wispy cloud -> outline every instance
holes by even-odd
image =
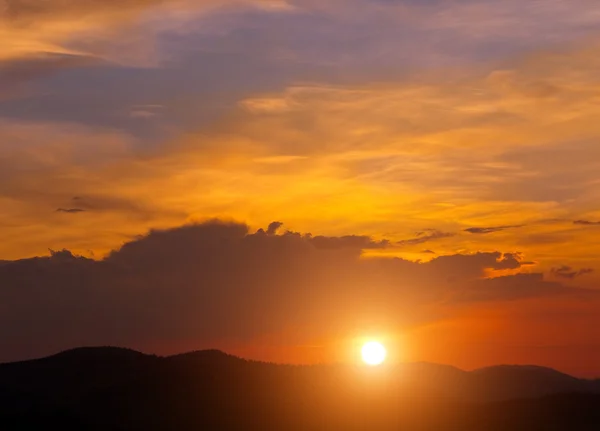
[[[416,237],[408,239],[401,240],[396,243],[401,246],[408,245],[416,245],[421,244],[432,241],[445,238],[450,238],[456,235],[455,233],[444,232],[433,229],[418,233]]]
[[[474,234],[486,234],[498,232],[509,229],[520,228],[524,226],[525,225],[509,225],[505,226],[485,227],[478,227],[468,228],[463,231],[468,232]]]
[[[579,220],[578,220],[573,222],[575,225],[592,226],[600,226],[600,221]]]
[[[85,212],[86,210],[79,208],[66,208],[68,209],[63,208],[59,208],[55,211],[58,212],[73,214]]]
[[[389,247],[375,240],[372,253],[410,255],[411,246],[434,241],[436,253],[525,247],[544,269],[556,264],[543,262],[551,243],[567,239],[575,245],[565,253],[564,263],[598,251],[593,239],[576,229],[537,224],[530,221],[581,213],[593,220],[588,203],[597,201],[598,139],[598,44],[586,36],[596,30],[599,5],[586,0],[521,3],[517,1],[461,2],[379,2],[352,0],[352,9],[347,2],[153,1],[102,2],[58,0],[45,2],[13,1],[0,20],[0,54],[4,68],[0,79],[13,94],[0,104],[0,174],[1,226],[17,225],[0,249],[11,256],[39,253],[42,248],[20,240],[32,229],[52,247],[67,246],[81,252],[100,243],[87,236],[101,235],[104,240],[99,255],[144,229],[219,216],[246,220],[254,226],[265,226],[276,217],[288,220],[291,229],[310,231],[316,225],[330,237],[355,237],[344,242],[357,245],[391,231]],[[48,207],[85,210],[87,216],[66,218],[48,212]],[[438,231],[411,237],[421,226],[436,226]],[[75,193],[88,197],[84,202],[68,201]],[[42,213],[62,224],[52,229]],[[598,222],[581,220],[575,224],[593,226]],[[527,232],[510,230],[526,224]]]
[[[567,265],[551,269],[551,273],[555,276],[560,278],[571,279],[571,280],[584,275],[593,273],[595,271],[590,268],[585,268],[577,270]]]

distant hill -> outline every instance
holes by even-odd
[[[443,365],[415,363],[373,368],[336,365],[297,366],[268,364],[241,359],[216,350],[202,351],[167,357],[147,355],[131,350],[107,347],[75,349],[42,359],[0,365],[0,430],[23,430],[49,428],[67,430],[177,430],[196,429],[219,430],[362,430],[372,429],[473,430],[600,430],[600,381],[583,380],[547,368],[530,366],[497,366],[469,372]]]
[[[499,401],[517,398],[532,398],[555,394],[568,393],[600,393],[600,383],[596,381],[581,379],[545,367],[522,365],[503,365],[484,368],[469,372],[452,367],[435,364],[418,363],[400,365],[406,377],[399,377],[405,380],[404,386],[409,385],[413,393],[421,393],[425,396],[438,396],[455,398],[471,401]]]

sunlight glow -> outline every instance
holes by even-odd
[[[379,365],[385,361],[387,354],[385,347],[380,343],[375,341],[371,341],[363,345],[361,352],[362,358],[364,362],[368,365],[374,366]]]

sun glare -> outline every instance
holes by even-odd
[[[361,352],[363,361],[368,365],[373,366],[380,365],[385,361],[387,354],[385,347],[380,343],[375,341],[371,341],[363,345]]]

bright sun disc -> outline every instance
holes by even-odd
[[[386,358],[387,352],[385,348],[382,344],[378,342],[372,341],[364,344],[361,350],[362,358],[365,363],[372,366],[379,365],[384,362]]]

